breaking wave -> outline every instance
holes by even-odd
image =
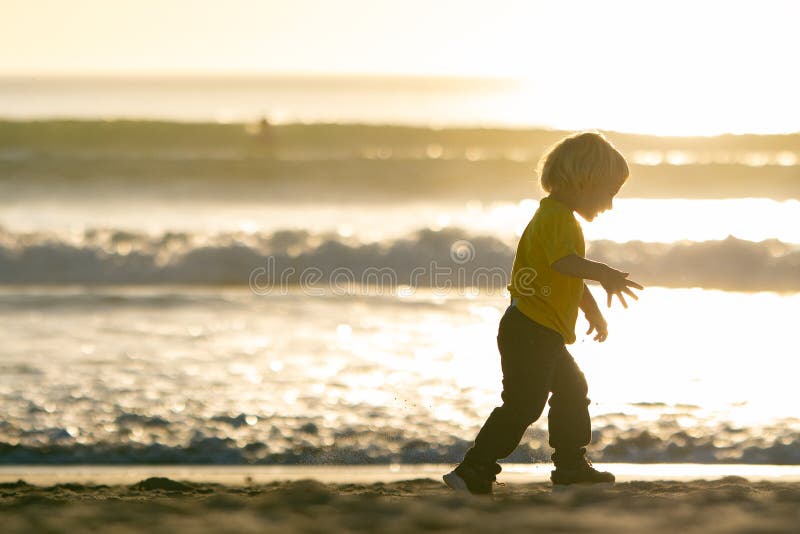
[[[269,233],[196,234],[176,232],[154,235],[111,230],[89,230],[79,234],[13,233],[0,229],[0,284],[109,284],[141,285],[145,284],[246,285],[253,282],[303,284],[310,280],[302,278],[312,271],[317,282],[331,281],[345,270],[357,282],[379,280],[381,284],[435,287],[443,283],[451,286],[505,287],[514,255],[514,244],[491,236],[471,234],[456,228],[440,230],[422,229],[404,237],[389,241],[366,243],[332,234],[314,234],[301,230],[285,230]],[[588,256],[632,273],[632,277],[645,284],[669,287],[696,287],[749,291],[763,290],[790,291],[800,290],[800,247],[775,240],[755,242],[730,237],[718,241],[662,243],[597,241],[590,243]]]

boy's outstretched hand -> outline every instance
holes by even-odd
[[[633,292],[631,288],[642,290],[643,286],[627,278],[630,273],[619,271],[608,266],[602,278],[598,280],[606,291],[608,296],[607,301],[608,308],[612,305],[612,298],[615,294],[626,309],[628,307],[625,299],[623,293],[627,294],[635,300],[639,299]]]

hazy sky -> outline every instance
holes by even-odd
[[[605,104],[611,114],[623,107],[637,116],[649,108],[666,127],[679,108],[684,122],[701,113],[704,121],[724,121],[732,113],[741,121],[766,121],[778,130],[791,129],[790,121],[800,125],[795,103],[800,90],[796,53],[800,50],[800,1],[631,1],[405,0],[0,0],[0,73],[180,73],[189,72],[342,73],[503,76],[529,79],[539,99],[552,99],[563,105],[577,99]],[[657,110],[670,102],[680,104],[666,111]]]
[[[551,69],[584,79],[616,70],[620,80],[635,72],[690,76],[717,70],[719,75],[730,76],[730,69],[745,74],[770,74],[779,80],[790,75],[800,41],[797,30],[800,2],[719,1],[542,2],[519,0],[0,0],[0,72],[152,71],[343,72],[492,75],[541,78]]]

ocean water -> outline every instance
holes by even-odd
[[[457,462],[499,397],[500,371],[495,339],[497,324],[508,300],[504,290],[517,239],[538,204],[532,170],[539,153],[559,132],[317,124],[280,124],[266,137],[247,125],[127,121],[0,121],[0,403],[0,463],[184,463],[237,464]],[[632,175],[614,209],[584,227],[591,257],[619,266],[648,287],[628,310],[609,309],[610,338],[600,345],[583,336],[571,349],[589,378],[595,433],[592,457],[605,462],[800,463],[800,423],[792,397],[800,359],[794,333],[800,294],[799,136],[674,139],[619,135],[614,139],[633,158]],[[548,458],[545,424],[534,424],[510,462],[540,461]]]
[[[246,289],[210,287],[77,288],[14,287],[0,291],[0,332],[4,338],[0,398],[5,409],[0,434],[3,463],[319,463],[456,462],[499,399],[500,371],[495,339],[497,323],[507,301],[503,296],[461,295],[425,290],[395,295],[377,295],[356,288],[350,295],[308,294],[297,288],[281,294],[256,295]],[[800,426],[793,394],[800,359],[790,340],[800,299],[798,295],[648,288],[630,309],[613,308],[608,314],[611,335],[602,345],[581,336],[571,350],[589,378],[594,430],[593,457],[606,462],[693,462],[798,463]],[[532,427],[511,460],[524,462],[547,459],[546,426],[542,420]]]

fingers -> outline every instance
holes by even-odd
[[[598,332],[593,339],[598,342],[604,342],[607,338],[607,332]]]
[[[638,300],[638,296],[634,293],[628,288],[627,287],[623,289],[621,290],[635,300]]]
[[[631,280],[625,280],[626,285],[637,289],[642,290],[645,288],[640,284]]]
[[[617,271],[617,274],[620,276],[621,280],[619,280],[620,283],[643,291],[644,287],[642,285],[632,280],[627,279],[630,273],[621,271]]]
[[[624,308],[628,308],[624,293],[635,300],[638,300],[638,296],[631,290],[631,287],[637,287],[641,288],[642,286],[634,282],[631,282],[630,287],[623,287],[617,290],[607,290],[607,305],[610,309],[613,300],[613,296],[616,295],[619,299]]]
[[[586,335],[592,334],[590,333],[594,330],[594,326],[590,325],[589,329],[587,330]]]
[[[598,340],[599,342],[603,342],[607,339],[608,335],[608,329],[604,327],[602,330],[598,330]]]

